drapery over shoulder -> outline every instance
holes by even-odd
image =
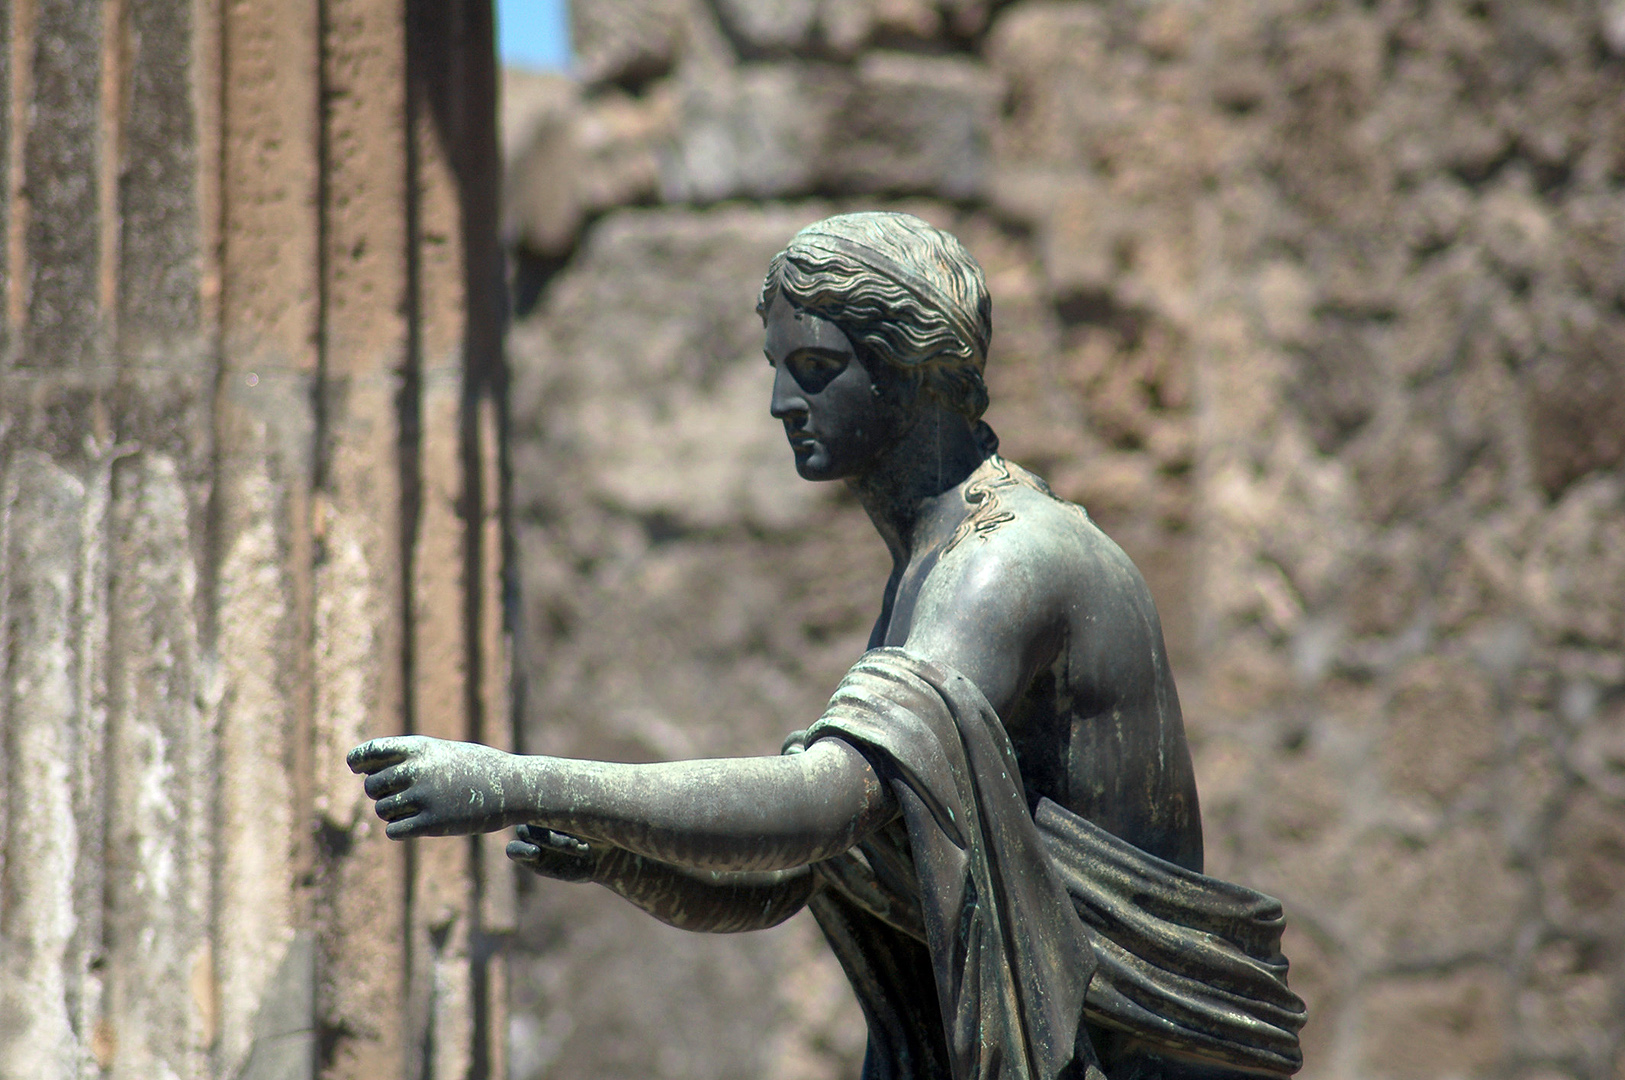
[[[1053,1080],[1069,1070],[1084,1014],[1094,1023],[1130,1032],[1179,1056],[1265,1075],[1287,1076],[1302,1064],[1297,1035],[1305,1017],[1302,1001],[1287,988],[1280,904],[1267,896],[1181,868],[1139,850],[1045,798],[1030,813],[1013,748],[996,713],[975,685],[957,672],[892,647],[869,652],[849,673],[804,742],[834,735],[861,749],[891,785],[902,807],[901,822],[817,869],[828,886],[810,905],[853,982],[871,1029],[865,1080],[918,1080],[950,1073],[955,1080]],[[935,1021],[941,1034],[918,1029]]]

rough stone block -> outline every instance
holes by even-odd
[[[581,212],[574,185],[580,162],[574,126],[577,104],[573,85],[562,79],[519,80],[510,78],[504,88],[513,87],[514,105],[505,110],[502,137],[507,148],[503,208],[503,232],[509,243],[534,252],[553,255],[568,249],[579,228]]]
[[[1448,445],[1444,433],[1427,421],[1426,411],[1408,403],[1374,418],[1360,439],[1351,444],[1343,460],[1352,467],[1361,502],[1362,516],[1378,525],[1392,527],[1421,516],[1444,501],[1448,479]]]
[[[1548,516],[1524,565],[1523,587],[1527,603],[1542,629],[1556,638],[1565,638],[1606,649],[1618,647],[1625,632],[1625,611],[1618,602],[1625,589],[1625,487],[1618,478],[1603,472],[1573,486]]]
[[[943,27],[937,4],[929,0],[821,0],[819,20],[825,43],[838,55],[851,56],[876,41],[900,42],[911,41],[928,41],[936,37]],[[961,16],[966,25],[974,21],[974,13],[968,12]]]
[[[526,150],[539,126],[575,108],[580,96],[579,85],[576,80],[561,74],[506,67],[501,71],[500,84],[501,106],[498,121],[503,163],[511,166]]]
[[[1518,987],[1514,1002],[1520,1043],[1526,1052],[1545,1056],[1599,1060],[1611,1041],[1609,1031],[1614,1012],[1609,960],[1598,947],[1567,939],[1558,939],[1542,944],[1530,958],[1522,985]]]
[[[1056,297],[1102,297],[1111,291],[1117,275],[1115,251],[1129,223],[1098,179],[1089,172],[1026,168],[1001,168],[994,172],[989,195],[995,207],[1007,217],[1033,228],[1038,237],[1038,251],[1049,292]]]
[[[1581,308],[1572,312],[1562,346],[1545,352],[1532,363],[1525,386],[1537,477],[1543,489],[1555,498],[1571,484],[1594,471],[1618,469],[1625,461],[1625,366],[1620,359],[1625,353],[1625,321]]]
[[[837,114],[825,148],[824,176],[837,190],[928,193],[961,200],[982,193],[987,181],[991,135],[1000,95],[999,81],[982,66],[958,59],[876,52],[865,56],[858,67],[857,83]]]
[[[1431,656],[1416,660],[1399,673],[1382,734],[1380,757],[1390,791],[1402,798],[1419,801],[1425,805],[1449,805],[1474,779],[1484,777],[1496,760],[1502,740],[1493,687],[1487,675],[1473,664]]]
[[[855,73],[830,65],[751,64],[712,79],[688,82],[683,87],[677,138],[662,165],[661,195],[669,202],[713,202],[736,197],[771,198],[827,192],[929,193],[962,200],[982,191],[988,175],[988,146],[998,98],[997,83],[986,71],[963,60],[877,53],[864,58]]]
[[[1359,888],[1354,901],[1365,965],[1380,970],[1456,962],[1504,948],[1525,909],[1532,888],[1493,820],[1476,818],[1457,821],[1428,839],[1386,832],[1370,834],[1353,849],[1349,857],[1365,881],[1380,882],[1380,887]]]
[[[819,0],[717,0],[718,13],[724,27],[752,54],[789,53],[805,47],[810,43],[819,12]]]
[[[1625,801],[1625,698],[1616,698],[1585,718],[1569,747],[1568,760],[1573,769],[1600,792],[1613,799]]]
[[[1506,1048],[1510,990],[1503,971],[1480,965],[1443,976],[1419,976],[1379,982],[1364,994],[1360,1075],[1397,1080],[1432,1080],[1441,1076],[1480,1075],[1497,1063]]]
[[[817,189],[833,112],[847,92],[847,78],[840,69],[812,66],[749,64],[712,79],[687,83],[682,88],[678,136],[661,163],[661,194],[667,202],[714,202],[741,196],[769,198],[808,194]]]
[[[677,95],[670,84],[659,84],[637,99],[618,93],[602,94],[588,101],[575,120],[578,171],[575,176],[576,195],[583,212],[590,216],[623,206],[647,202],[655,196],[659,182],[659,152],[674,135]]]
[[[512,114],[505,113],[504,140],[512,145],[506,168],[503,229],[510,242],[536,255],[557,256],[570,249],[584,221],[610,208],[652,200],[659,185],[660,152],[673,136],[676,108],[675,93],[669,82],[656,83],[637,98],[610,87],[582,100],[569,81],[549,79],[544,82],[510,80],[518,86],[520,99]]]
[[[1480,200],[1472,222],[1476,237],[1498,268],[1508,275],[1528,276],[1549,268],[1558,239],[1547,203],[1532,192],[1528,174],[1519,169],[1510,182],[1499,184]]]
[[[1031,2],[1011,6],[996,17],[985,50],[991,67],[1007,81],[1011,107],[998,132],[1001,160],[1035,165],[1078,166],[1088,162],[1087,137],[1101,120],[1111,115],[1110,88],[1109,30],[1104,9],[1093,5]]]
[[[1586,788],[1574,792],[1552,830],[1549,850],[1541,868],[1546,913],[1555,925],[1566,929],[1613,935],[1620,933],[1625,917],[1617,900],[1625,891],[1625,814],[1621,814],[1618,804]]]
[[[611,2],[581,2],[570,3],[571,42],[579,78],[588,85],[607,83],[638,85],[669,72],[680,59],[685,36],[684,29],[689,6],[684,0],[618,0]]]

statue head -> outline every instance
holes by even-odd
[[[832,322],[841,329],[878,378],[877,361],[916,382],[925,395],[975,425],[989,402],[982,376],[991,336],[991,304],[982,270],[958,239],[909,214],[865,212],[833,216],[803,228],[770,263],[756,311],[765,318],[775,297],[782,297],[796,308]]]

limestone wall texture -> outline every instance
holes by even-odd
[[[348,0],[3,0],[0,4],[0,1077],[4,1080],[477,1080],[505,1074],[504,969],[492,947],[513,923],[512,880],[502,859],[469,840],[413,850],[387,842],[342,754],[362,738],[408,730],[505,743],[509,730],[500,577],[500,255],[496,247],[496,85],[490,5]]]
[[[1625,9],[1615,0],[1250,0],[985,3],[977,0],[596,0],[573,9],[579,79],[505,76],[506,234],[517,254],[512,446],[526,748],[632,758],[775,752],[784,733],[808,722],[863,645],[888,568],[882,547],[843,490],[799,483],[768,405],[753,302],[766,259],[801,225],[840,208],[907,208],[961,235],[986,268],[995,300],[990,419],[1008,452],[1088,508],[1145,570],[1167,626],[1204,798],[1210,869],[1286,900],[1293,985],[1309,1002],[1305,1078],[1616,1080],[1625,1073]],[[510,1045],[514,1077],[855,1077],[863,1051],[862,1019],[808,920],[738,939],[684,936],[589,888],[532,882],[523,893]]]

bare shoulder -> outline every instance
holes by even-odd
[[[996,469],[982,470],[965,489],[970,512],[941,549],[920,591],[906,642],[910,648],[956,666],[981,686],[997,709],[1014,699],[1036,671],[1049,663],[1068,640],[1077,645],[1095,626],[1154,625],[1155,616],[1145,584],[1129,558],[1076,506],[1056,498],[1037,478],[1001,461]],[[996,482],[977,486],[990,473]]]
[[[933,572],[930,592],[953,596],[961,603],[972,599],[991,604],[1004,595],[1028,612],[1059,604],[1070,609],[1091,600],[1121,599],[1144,592],[1145,584],[1129,557],[1091,520],[1083,508],[1056,497],[1040,478],[1016,465],[996,459],[987,481],[968,483],[965,496],[972,509],[945,547]]]

